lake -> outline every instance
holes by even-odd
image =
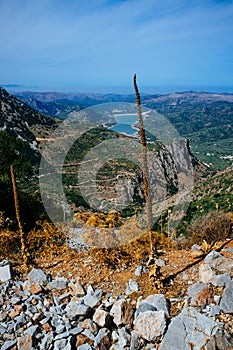
[[[133,128],[132,129],[132,125],[136,123],[138,119],[138,118],[137,114],[128,115],[126,114],[124,115],[114,115],[114,116],[118,123],[109,129],[119,133],[125,133],[128,135],[132,135],[138,132],[137,131],[137,130]]]

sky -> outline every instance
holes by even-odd
[[[75,92],[97,92],[103,90],[107,92],[133,92],[132,86],[133,74],[137,73],[138,82],[142,91],[151,89],[155,91],[182,88],[191,89],[195,88],[233,92],[233,0],[88,0],[0,0],[0,29],[1,37],[0,60],[0,84],[18,84],[32,90]]]

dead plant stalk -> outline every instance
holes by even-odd
[[[15,177],[13,166],[11,164],[10,169],[10,171],[13,189],[14,202],[15,208],[16,218],[18,225],[20,237],[21,248],[21,252],[23,260],[23,264],[26,266],[28,266],[28,262],[27,251],[25,242],[25,238],[23,230],[23,228],[20,217],[20,211],[19,206],[18,195]]]
[[[160,268],[155,262],[155,249],[153,244],[152,235],[153,222],[152,219],[152,205],[150,193],[149,182],[149,174],[147,158],[147,145],[145,132],[142,115],[141,106],[141,101],[136,78],[136,74],[134,74],[134,86],[136,97],[137,110],[138,114],[138,119],[140,130],[140,135],[142,151],[142,166],[144,187],[144,191],[146,203],[146,212],[148,231],[149,235],[150,249],[150,254],[148,262],[148,266],[150,270],[149,276],[150,282],[156,289],[160,289],[163,287],[160,278]]]

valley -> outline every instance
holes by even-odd
[[[181,137],[189,139],[192,152],[203,162],[208,166],[210,171],[217,171],[228,167],[232,162],[232,141],[233,99],[233,95],[229,94],[223,94],[199,92],[184,92],[175,94],[161,95],[150,95],[142,94],[141,100],[144,107],[155,110],[160,114],[166,117],[178,131]],[[39,111],[48,115],[52,115],[62,119],[73,115],[82,109],[104,103],[134,103],[134,95],[106,94],[68,94],[22,92],[15,95],[21,100]],[[133,125],[127,121],[127,129],[130,134],[132,133],[131,126]],[[57,112],[52,113],[52,108]]]
[[[44,94],[21,93],[19,99],[0,88],[0,300],[2,304],[0,344],[4,349],[21,349],[25,345],[28,350],[33,346],[41,350],[65,347],[69,349],[122,349],[148,349],[169,348],[171,336],[182,344],[196,331],[194,344],[202,344],[204,350],[215,349],[229,350],[232,346],[232,297],[226,302],[227,295],[232,292],[232,233],[233,217],[232,106],[231,95],[220,95],[187,93],[164,96],[152,96],[142,95],[143,115],[147,141],[147,163],[149,171],[149,185],[152,204],[153,230],[148,232],[146,223],[145,196],[141,158],[141,147],[133,95],[98,95],[66,96],[55,93]],[[154,338],[155,325],[147,326],[164,311],[149,301],[159,299],[169,306],[162,320],[166,327]],[[176,339],[176,324],[181,318],[186,328],[183,339]],[[200,333],[190,322],[194,317],[205,321]],[[13,190],[10,168],[15,172],[16,184]],[[114,309],[123,315],[118,324]],[[206,334],[206,322],[212,325],[211,332]],[[79,307],[89,312],[79,316]],[[19,328],[19,320],[25,320],[25,325]],[[154,253],[151,264],[151,248]]]

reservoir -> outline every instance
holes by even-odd
[[[127,115],[129,114],[122,115],[122,114],[120,115],[114,115],[114,118],[117,120],[118,124],[117,124],[110,128],[110,129],[119,133],[124,133],[131,136],[136,133],[137,135],[138,131],[138,130],[133,128],[132,125],[136,123],[138,119],[138,118],[137,114],[133,114]]]

